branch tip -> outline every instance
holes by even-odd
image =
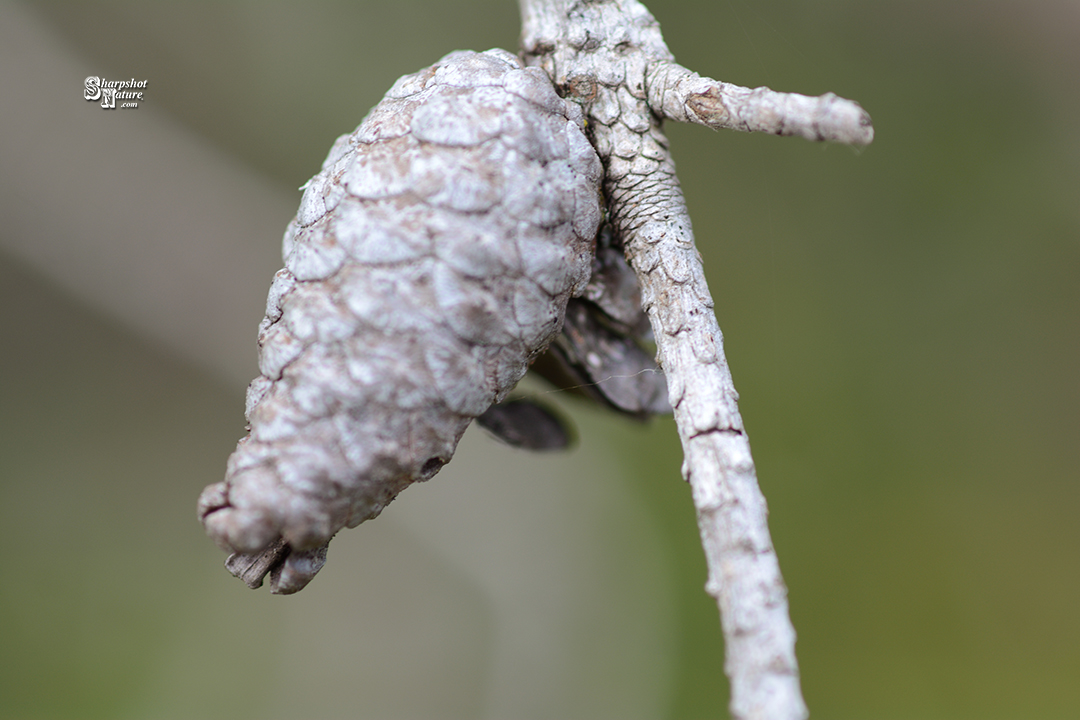
[[[792,93],[777,92],[765,87],[751,89],[703,77],[673,62],[656,62],[649,68],[647,88],[649,106],[660,116],[668,119],[705,125],[714,129],[728,129],[749,132],[761,132],[785,136],[796,136],[815,141],[827,141],[863,146],[872,142],[874,133],[871,117],[858,103],[830,93],[815,97]]]

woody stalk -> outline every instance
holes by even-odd
[[[520,0],[523,21],[522,46],[527,63],[544,68],[562,94],[582,103],[591,138],[604,166],[608,217],[641,284],[644,307],[652,325],[684,452],[683,477],[690,483],[708,568],[706,589],[719,605],[726,648],[725,670],[731,683],[731,715],[742,720],[798,720],[809,716],[801,693],[785,587],[767,525],[767,507],[757,482],[755,468],[700,257],[694,243],[691,224],[662,127],[663,119],[702,124],[713,128],[762,132],[858,145],[868,145],[874,136],[870,117],[857,103],[829,94],[817,97],[775,92],[767,88],[749,89],[702,77],[677,64],[663,40],[658,23],[637,0]]]

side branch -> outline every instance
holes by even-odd
[[[660,61],[651,65],[646,73],[647,99],[653,111],[668,119],[705,125],[715,129],[729,129],[747,132],[761,132],[784,136],[797,136],[814,141],[830,141],[855,145],[868,145],[873,139],[874,132],[870,116],[859,104],[830,93],[815,97],[774,91],[766,87],[751,89],[703,77],[673,62]]]

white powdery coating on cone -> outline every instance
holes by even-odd
[[[251,430],[230,459],[226,479],[204,490],[199,511],[208,532],[224,549],[245,553],[259,552],[282,536],[296,551],[320,546],[344,526],[353,527],[377,514],[407,485],[433,476],[450,458],[470,421],[508,393],[560,330],[568,298],[580,294],[589,278],[600,211],[600,162],[585,136],[579,108],[558,98],[543,70],[525,67],[509,52],[452,52],[432,67],[400,79],[356,131],[337,140],[320,173],[307,184],[298,212],[284,239],[285,268],[274,278],[259,335],[261,377],[253,381],[247,404]]]

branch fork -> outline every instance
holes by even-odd
[[[608,211],[616,236],[640,282],[644,307],[650,319],[684,451],[683,476],[690,483],[708,568],[707,592],[715,598],[720,609],[726,649],[725,671],[731,682],[731,713],[738,720],[802,720],[809,715],[801,693],[794,649],[796,635],[789,618],[786,591],[768,529],[766,503],[759,486],[711,298],[662,125],[664,119],[701,124],[710,127],[865,145],[874,139],[871,118],[857,103],[829,94],[818,97],[747,88],[705,78],[677,64],[663,41],[658,23],[638,0],[520,0],[523,19],[522,43],[527,64],[542,66],[563,94],[578,99],[586,113],[593,142],[604,166]]]

